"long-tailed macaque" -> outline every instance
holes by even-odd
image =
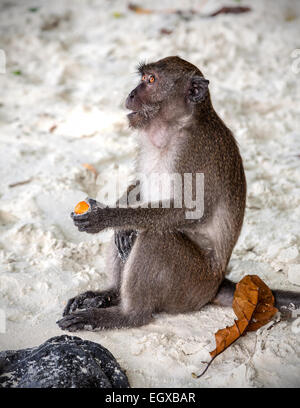
[[[115,229],[115,233],[107,263],[107,272],[115,277],[113,285],[103,292],[86,292],[70,300],[64,311],[64,316],[58,323],[61,328],[70,331],[120,328],[141,326],[150,322],[154,312],[181,313],[197,311],[208,302],[224,305],[231,305],[235,284],[224,278],[228,263],[242,227],[246,197],[246,183],[242,160],[234,137],[213,108],[208,87],[209,82],[197,67],[176,56],[139,66],[140,82],[127,98],[126,106],[131,112],[128,116],[130,126],[139,131],[139,147],[137,171],[145,175],[139,186],[139,198],[142,205],[132,205],[110,208],[89,198],[90,210],[82,215],[70,214],[79,230],[89,233],[97,233],[107,228]],[[199,218],[189,218],[185,215],[190,208],[183,203],[180,209],[175,204],[176,199],[173,188],[167,189],[167,194],[154,203],[146,182],[154,174],[204,175],[204,201],[203,212]],[[300,293],[274,291],[276,305],[280,307],[291,302],[300,306]],[[126,200],[135,186],[129,186]],[[169,205],[164,206],[164,200],[168,201]]]

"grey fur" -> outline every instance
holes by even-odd
[[[110,227],[126,236],[128,230],[135,231],[134,238],[128,247],[125,241],[126,252],[122,260],[119,256],[114,237],[108,258],[107,271],[114,276],[114,283],[108,291],[92,294],[88,292],[86,301],[81,294],[69,303],[62,319],[58,323],[62,329],[73,331],[84,329],[94,330],[141,326],[151,321],[153,313],[163,312],[172,313],[182,313],[196,311],[209,302],[214,300],[223,280],[230,257],[239,235],[243,222],[246,197],[246,183],[243,165],[237,144],[231,132],[219,117],[212,106],[207,82],[198,68],[178,57],[169,57],[154,63],[141,66],[145,73],[152,74],[156,79],[153,85],[142,81],[128,97],[126,105],[134,112],[128,115],[130,125],[140,131],[140,145],[137,169],[149,174],[154,170],[178,173],[204,174],[204,214],[200,220],[190,220],[185,217],[186,208],[151,208],[151,203],[145,208],[109,208],[90,200],[91,211],[79,216],[71,214],[75,224],[81,232],[96,233]],[[234,284],[227,285],[226,280],[216,299],[216,303],[228,304],[233,295]]]

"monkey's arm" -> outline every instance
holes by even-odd
[[[90,209],[86,213],[78,215],[71,212],[72,219],[80,231],[84,231],[88,233],[97,233],[107,228],[112,228],[124,230],[147,230],[147,229],[164,231],[168,229],[179,228],[183,226],[190,225],[196,222],[203,222],[204,217],[192,218],[187,217],[187,213],[191,210],[183,206],[182,208],[174,208],[174,203],[171,199],[169,208],[152,208],[155,206],[150,203],[142,207],[114,208],[106,207],[92,199],[87,199],[90,205]]]

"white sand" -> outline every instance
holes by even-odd
[[[7,74],[0,76],[0,168],[1,172],[0,205],[0,308],[5,310],[7,318],[7,332],[0,335],[0,350],[35,346],[51,336],[63,334],[54,323],[60,316],[67,299],[85,290],[105,288],[107,281],[103,252],[109,233],[92,236],[77,232],[69,217],[69,213],[80,199],[97,194],[92,173],[82,167],[81,163],[89,163],[95,166],[101,175],[113,174],[118,168],[131,175],[135,148],[134,137],[127,127],[126,114],[123,104],[126,95],[136,82],[135,67],[140,59],[150,60],[177,54],[199,66],[211,82],[210,86],[214,107],[235,133],[244,160],[248,184],[248,204],[243,231],[230,262],[229,277],[237,281],[247,274],[258,274],[270,287],[300,290],[300,193],[299,73],[293,73],[291,52],[300,47],[300,8],[298,1],[222,1],[196,2],[204,5],[200,12],[207,13],[225,4],[253,5],[253,12],[239,16],[230,15],[207,19],[196,16],[185,22],[176,15],[137,15],[127,10],[125,1],[4,1],[0,5],[0,48],[5,50],[7,57]],[[201,312],[177,316],[159,315],[151,325],[136,329],[92,333],[80,332],[79,337],[99,342],[111,350],[128,373],[132,386],[195,387],[231,386],[235,387],[300,386],[299,336],[290,323],[280,323],[270,330],[264,328],[241,339],[217,358],[203,379],[195,380],[190,373],[202,371],[201,361],[208,359],[208,351],[214,349],[214,332],[233,321],[233,311],[207,305]],[[140,4],[148,8],[195,7],[194,1],[144,1]],[[27,184],[9,188],[9,184],[33,179]],[[171,35],[160,35],[161,27],[173,30]],[[125,17],[115,18],[113,12],[123,12]],[[40,7],[36,13],[28,11],[29,7]],[[13,75],[15,70],[22,70],[22,75]],[[48,130],[57,125],[53,133]]]

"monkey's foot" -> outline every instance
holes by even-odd
[[[98,326],[95,312],[92,312],[96,309],[88,310],[78,311],[74,313],[69,314],[56,322],[62,330],[66,330],[72,332],[82,330],[95,330]]]
[[[113,294],[110,295],[108,292],[101,293],[97,292],[87,291],[69,300],[63,312],[63,316],[69,315],[69,314],[74,312],[79,309],[102,308],[110,307],[111,303]]]
[[[126,262],[127,259],[130,253],[136,239],[137,235],[137,231],[131,230],[124,230],[116,232],[115,233],[115,244],[117,248],[119,257],[121,258],[122,262]]]
[[[112,306],[114,307],[95,309],[97,308],[79,311],[70,314],[57,321],[58,326],[63,330],[66,330],[72,332],[82,330],[98,330],[115,329],[127,327],[136,327],[141,326],[150,322],[152,318],[151,313],[131,313],[127,314],[123,312],[120,306]]]

